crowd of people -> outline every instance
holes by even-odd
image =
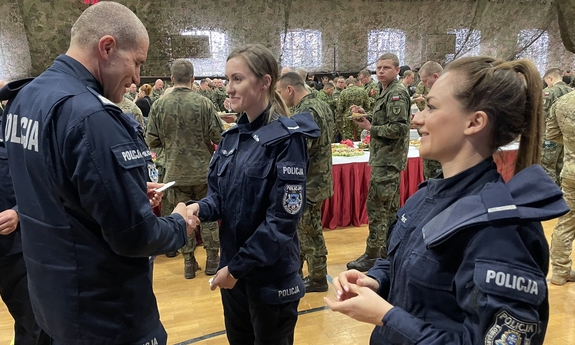
[[[456,344],[543,343],[549,317],[546,275],[551,260],[552,283],[560,286],[575,280],[570,258],[575,227],[570,207],[575,205],[574,122],[575,93],[563,82],[561,69],[548,69],[542,81],[532,61],[503,61],[487,57],[459,58],[445,67],[430,60],[416,72],[401,67],[397,55],[385,53],[376,61],[375,82],[369,69],[360,71],[357,77],[313,80],[303,68],[280,68],[272,52],[260,43],[237,47],[228,56],[225,69],[227,85],[220,79],[195,81],[193,64],[181,58],[171,64],[170,88],[161,80],[140,86],[140,65],[146,61],[149,39],[145,26],[129,8],[114,2],[101,2],[85,10],[72,27],[69,49],[38,77],[11,82],[0,90],[0,99],[8,101],[3,110],[0,149],[1,194],[0,225],[0,293],[15,319],[15,344],[166,344],[168,338],[160,319],[152,287],[154,256],[183,254],[185,279],[193,279],[201,268],[194,255],[199,230],[207,256],[204,272],[213,276],[209,286],[220,291],[227,337],[230,344],[293,344],[299,301],[305,293],[328,292],[326,247],[321,225],[321,203],[333,195],[331,144],[342,139],[356,139],[363,130],[370,132],[370,178],[367,205],[369,228],[365,251],[334,279],[335,296],[324,299],[331,309],[375,326],[370,344]],[[406,168],[410,128],[418,128],[427,179],[405,205],[399,209],[400,172]],[[514,177],[504,182],[492,158],[494,151],[520,138]],[[560,217],[549,249],[540,221]],[[238,115],[234,126],[224,131],[220,116]],[[421,110],[411,119],[412,103]],[[175,184],[165,191],[159,189],[172,180]]]

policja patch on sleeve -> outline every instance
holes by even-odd
[[[303,184],[292,185],[294,184],[286,184],[284,189],[283,202],[283,207],[286,212],[293,215],[298,213],[302,207],[303,201]]]
[[[485,345],[526,345],[531,344],[531,338],[539,332],[539,324],[534,322],[526,322],[515,317],[505,310],[503,310],[497,314],[491,327],[487,332],[485,339]]]

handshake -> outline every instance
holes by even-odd
[[[198,217],[199,213],[199,205],[196,203],[186,206],[185,203],[179,202],[173,211],[172,214],[176,213],[181,215],[187,222],[187,235],[191,235],[196,228],[201,223]]]

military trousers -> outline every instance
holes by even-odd
[[[192,200],[199,200],[205,197],[208,189],[207,184],[202,185],[188,186],[174,186],[166,191],[166,197],[167,203],[166,207],[171,211],[180,202],[186,202]],[[219,230],[217,222],[203,222],[200,226],[201,237],[208,256],[217,255],[219,251],[220,244],[219,239]],[[181,248],[181,251],[185,260],[191,259],[197,245],[197,240],[195,234],[193,234],[188,237],[188,244]],[[162,207],[162,212],[164,209],[164,204]]]
[[[563,156],[564,154],[563,145],[546,140],[544,140],[542,148],[541,157],[541,165],[545,171],[551,178],[556,184],[561,185],[560,174],[562,169],[563,163]]]
[[[572,268],[572,264],[571,255],[575,238],[575,180],[566,178],[562,178],[561,186],[564,195],[564,199],[571,210],[563,216],[559,217],[558,221],[553,231],[551,243],[550,254],[553,275],[561,277],[568,277]]]
[[[307,262],[309,275],[313,280],[319,280],[325,278],[327,274],[327,254],[328,254],[323,235],[321,219],[321,213],[322,201],[317,202],[313,202],[308,199],[306,207],[298,225],[298,235],[300,242],[300,258],[303,265],[304,260]]]
[[[377,167],[373,166],[371,172],[369,187],[367,198],[367,209],[369,224],[369,233],[366,243],[366,253],[373,257],[380,254],[383,258],[387,257],[387,233],[388,227],[395,218],[399,208],[400,180],[400,171],[394,167],[389,166],[385,167]]]

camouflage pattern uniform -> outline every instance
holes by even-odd
[[[216,106],[216,108],[220,111],[227,111],[224,106],[224,102],[227,97],[227,93],[224,88],[215,88],[213,94],[214,99]]]
[[[423,82],[419,82],[419,83],[416,88],[415,93],[415,94],[425,96],[429,93],[430,89],[426,88],[428,87],[423,86]],[[419,111],[423,111],[425,109],[426,103],[425,101],[420,101],[422,102],[415,102],[417,107],[418,107]]]
[[[422,158],[423,164],[424,176],[425,180],[436,177],[442,173],[442,169],[441,165],[438,161],[424,158]],[[422,82],[419,82],[416,88],[415,94],[425,96],[429,93],[430,89],[426,87],[424,87]],[[426,104],[425,100],[421,102],[415,102],[417,107],[418,107],[419,111],[424,111]]]
[[[363,85],[364,91],[365,89],[370,98],[370,105],[368,108],[364,108],[367,112],[371,112],[376,100],[379,93],[380,84],[372,80],[368,83]]]
[[[350,139],[353,141],[359,140],[362,129],[352,120],[348,118],[351,114],[350,106],[355,105],[362,107],[365,110],[370,108],[370,99],[367,92],[362,88],[350,84],[346,89],[342,91],[337,101],[336,130],[340,130],[343,135],[342,140]]]
[[[314,88],[313,88],[306,84],[308,83],[304,83],[304,85],[306,89],[310,94],[318,96],[317,95],[318,91]]]
[[[319,138],[308,141],[309,163],[306,186],[307,204],[302,217],[298,225],[298,234],[301,245],[300,255],[302,262],[307,261],[310,278],[315,281],[325,280],[327,273],[327,250],[322,231],[322,220],[321,208],[324,200],[330,198],[333,194],[332,165],[332,156],[331,147],[333,123],[333,116],[329,105],[310,93],[302,98],[294,108],[294,114],[305,112],[310,112],[319,128],[321,133]]]
[[[372,120],[369,164],[372,168],[367,199],[367,208],[369,223],[369,234],[366,241],[366,251],[358,260],[348,263],[348,268],[356,268],[362,270],[370,269],[364,264],[371,262],[372,266],[378,256],[387,258],[387,230],[396,217],[399,207],[400,181],[400,172],[406,168],[409,143],[410,115],[410,97],[406,90],[398,81],[394,79],[385,89],[381,90],[376,101]],[[357,264],[362,262],[363,266]]]
[[[336,100],[336,103],[340,95],[343,90],[340,89],[336,87],[335,88],[332,96],[335,102]]]
[[[135,97],[136,97],[137,93],[132,94],[132,93],[128,91],[124,94],[124,98],[126,98],[131,101],[134,101]]]
[[[164,93],[164,89],[158,90],[154,87],[152,87],[152,94],[149,96],[152,102],[153,103],[160,98],[163,93]]]
[[[213,103],[217,110],[218,112],[219,110],[219,108],[216,101],[214,93],[210,90],[208,89],[204,90],[200,89],[196,92],[203,96],[207,98]]]
[[[336,120],[337,105],[334,99],[333,100],[333,95],[328,95],[324,90],[320,90],[317,95],[316,97],[320,100],[321,100],[328,104],[328,105],[332,111],[332,120],[331,122],[332,126],[331,130],[332,134],[332,142],[335,142],[335,128],[334,128]]]
[[[558,285],[564,284],[568,280],[573,282],[574,273],[572,270],[572,263],[571,256],[575,234],[575,92],[571,92],[558,99],[551,108],[547,125],[547,131],[546,135],[547,139],[564,145],[564,165],[560,175],[561,179],[561,187],[564,194],[564,199],[571,210],[565,215],[559,218],[552,235],[550,254],[552,269],[552,282]]]
[[[165,162],[165,169],[164,182],[176,181],[176,185],[165,192],[168,209],[173,209],[178,202],[185,202],[191,200],[199,200],[207,195],[207,178],[208,166],[214,151],[213,143],[218,144],[221,139],[222,126],[211,101],[186,87],[176,87],[172,92],[154,103],[150,112],[146,140],[151,149],[158,147],[164,148]],[[200,227],[201,235],[209,258],[217,255],[219,248],[219,236],[217,222],[203,222]],[[193,233],[188,239],[189,243],[182,248],[184,259],[194,261],[193,255],[197,242]]]
[[[130,114],[139,122],[143,130],[146,128],[143,115],[142,112],[138,106],[132,101],[131,101],[124,97],[120,103],[116,103],[117,106],[121,109],[123,113]]]
[[[563,144],[558,144],[549,140],[544,137],[543,139],[542,148],[541,165],[549,176],[559,185],[561,185],[560,180],[560,175],[563,164]],[[561,81],[552,86],[544,89],[543,107],[546,123],[548,120],[550,107],[561,97],[573,90]]]

